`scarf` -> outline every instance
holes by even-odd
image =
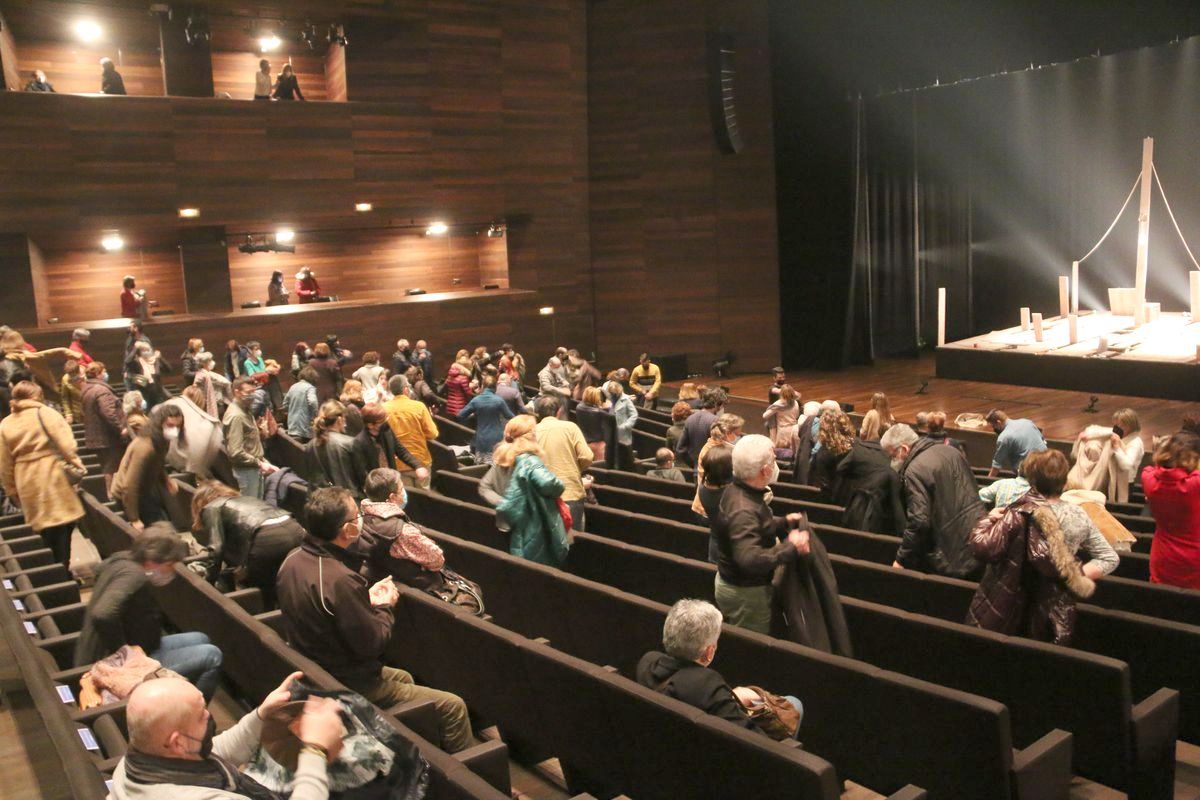
[[[125,756],[125,768],[128,779],[133,783],[151,785],[173,785],[211,788],[236,794],[255,800],[283,800],[282,796],[264,787],[252,778],[243,774],[233,765],[216,755],[197,761],[167,758],[147,755],[131,749]]]

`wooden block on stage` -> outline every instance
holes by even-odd
[[[1110,310],[1112,314],[1120,316],[1137,316],[1137,311],[1135,307],[1136,303],[1136,289],[1130,288],[1109,288],[1108,291]]]
[[[1143,313],[1145,322],[1155,322],[1159,320],[1161,312],[1161,304],[1157,302],[1149,302],[1145,304]]]
[[[1075,314],[1079,314],[1079,261],[1072,262],[1071,283],[1071,312]]]
[[[1103,353],[1108,351],[1108,341],[1106,336],[1100,336],[1098,342],[1097,353]]]
[[[1200,320],[1200,271],[1192,271],[1189,273],[1190,285],[1190,308],[1193,322]]]
[[[1032,313],[1032,326],[1033,326],[1035,342],[1044,342],[1043,331],[1043,315],[1040,313]]]
[[[1070,304],[1069,295],[1070,279],[1066,276],[1059,276],[1059,315],[1065,318],[1070,312]]]
[[[1020,309],[1021,321],[1021,331],[1028,331],[1030,327],[1030,307],[1023,307]]]
[[[1068,321],[1069,343],[1075,345],[1078,341],[1078,314],[1068,314]]]

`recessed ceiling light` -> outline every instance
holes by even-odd
[[[119,250],[124,247],[124,242],[121,236],[115,232],[104,236],[101,240],[101,245],[103,249],[110,252]]]
[[[369,212],[373,210],[373,206],[372,203],[366,202],[355,203],[355,210],[358,212]]]
[[[539,314],[545,316],[553,315],[555,312],[554,306],[547,306],[539,308]]]
[[[427,228],[426,233],[428,235],[442,235],[448,233],[448,226],[443,222],[435,221]]]
[[[261,52],[267,52],[276,49],[281,45],[281,41],[279,37],[272,34],[271,34],[260,37],[258,41]]]
[[[291,229],[285,228],[281,228],[276,231],[275,237],[276,243],[289,243],[293,241],[295,237],[295,232]]]
[[[195,218],[200,215],[200,211],[198,208],[190,207],[187,207],[178,209],[178,215],[182,218]]]
[[[86,43],[92,43],[97,41],[101,38],[103,31],[99,24],[93,20],[87,19],[81,19],[76,22],[74,26],[74,32],[79,39]]]

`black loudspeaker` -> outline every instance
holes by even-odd
[[[419,288],[412,288],[405,291],[406,296],[411,296],[422,295],[426,294],[426,290]]]
[[[667,354],[654,356],[651,360],[660,367],[663,380],[668,381],[684,380],[687,376],[687,354]]]
[[[734,38],[732,34],[723,32],[710,32],[707,37],[708,75],[710,113],[717,143],[722,152],[738,154],[744,146],[736,111],[735,82],[736,73],[734,60],[735,56]]]

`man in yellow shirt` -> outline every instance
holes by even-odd
[[[439,432],[428,407],[423,403],[408,397],[409,383],[405,377],[397,375],[388,380],[388,389],[395,396],[383,406],[388,415],[388,424],[396,438],[414,457],[424,465],[427,474],[422,478],[409,466],[398,460],[395,468],[400,471],[402,480],[406,485],[428,489],[431,485],[428,469],[432,463],[432,457],[427,442],[437,438]]]
[[[661,372],[659,367],[651,361],[647,353],[642,353],[639,357],[639,363],[630,373],[629,384],[635,404],[640,407],[645,407],[648,403],[651,409],[657,410],[658,398],[661,386]]]
[[[537,445],[544,451],[546,467],[565,484],[561,497],[570,510],[572,517],[572,530],[583,531],[586,490],[592,481],[591,476],[583,477],[581,473],[592,465],[593,455],[577,423],[557,418],[561,400],[553,396],[541,396],[534,402],[534,409],[539,421],[536,428]]]

